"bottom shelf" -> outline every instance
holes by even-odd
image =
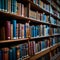
[[[44,49],[39,52],[38,52],[34,55],[24,60],[35,60],[44,55],[48,53],[52,50],[53,50],[58,47],[59,44],[56,44],[52,46]]]

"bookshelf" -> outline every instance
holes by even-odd
[[[48,58],[46,56],[50,57],[49,58],[49,60],[54,59],[57,55],[58,52],[60,52],[60,42],[59,44],[60,40],[60,6],[57,1],[47,0],[21,0],[23,1],[19,0],[0,0],[0,29],[1,27],[0,31],[1,35],[0,33],[0,55],[1,53],[0,58],[0,60],[5,60],[3,59],[8,60],[39,60],[40,57],[43,60],[47,60]]]

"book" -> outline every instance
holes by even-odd
[[[11,31],[11,26],[10,21],[5,21],[5,39],[10,40],[11,38],[11,32],[10,29]]]
[[[8,10],[8,0],[4,0],[4,11],[7,12]]]
[[[2,59],[3,57],[3,52],[0,48],[0,60],[4,60]]]
[[[11,0],[11,13],[16,14],[17,12],[17,1],[15,0]]]
[[[16,25],[16,37],[18,40],[18,22]]]
[[[4,11],[4,0],[1,0],[1,11]]]
[[[17,25],[16,20],[12,20],[13,28],[13,39],[16,39],[16,23]]]
[[[17,2],[17,15],[19,15],[19,17],[22,13],[21,14],[22,8],[21,7],[21,3]]]
[[[20,40],[21,36],[21,25],[22,24],[18,23],[18,37]]]
[[[0,12],[1,10],[1,0],[0,1]]]
[[[17,60],[17,58],[16,47],[12,47],[12,52],[13,60]]]
[[[11,3],[12,5],[11,0],[8,0],[8,12],[11,13],[11,7],[12,9],[11,5],[12,7]]]
[[[13,52],[11,48],[9,50],[9,60],[13,60],[13,57],[12,52]]]
[[[21,16],[24,16],[24,4],[21,4],[21,12],[22,12]]]
[[[2,47],[3,55],[3,59],[1,60],[9,60],[9,55],[8,54],[9,48],[5,48],[7,47],[3,48]]]
[[[3,20],[1,20],[0,23],[0,40],[5,40],[5,24]],[[3,33],[3,34],[2,35],[2,33]]]

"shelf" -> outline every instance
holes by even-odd
[[[38,10],[40,12],[44,12],[49,15],[50,14],[49,11],[48,11],[43,8],[42,8],[39,6],[30,1],[28,2],[30,2],[32,7],[30,7],[35,9],[33,10]]]
[[[50,47],[50,51],[51,51],[57,48],[58,47],[58,43]]]
[[[4,40],[2,41],[1,39],[0,44],[9,43],[17,42],[28,41],[28,38],[23,38],[25,39],[20,39],[8,40]]]
[[[60,8],[60,4],[55,0],[52,0],[57,4]]]
[[[60,12],[57,8],[52,5],[54,4],[51,4],[52,8],[57,11]]]
[[[46,54],[50,51],[49,48],[50,47],[46,48],[39,52],[34,55],[35,56],[30,57],[29,60],[34,60],[35,58],[35,60],[44,55],[45,54]],[[28,60],[28,59],[27,59],[27,60]]]
[[[44,49],[37,53],[33,56],[32,56],[25,60],[29,60],[27,59],[31,60],[34,60],[35,58],[35,60],[44,55],[57,48],[58,47],[58,43],[56,44],[55,45]]]
[[[46,0],[42,0],[44,3],[49,4],[50,4],[50,1]]]

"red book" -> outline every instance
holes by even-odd
[[[9,60],[9,54],[8,53],[9,49],[7,48],[2,48],[3,52],[3,60]]]
[[[10,29],[11,31],[11,26],[10,21],[5,21],[5,39],[9,40],[11,37],[11,32]]]

